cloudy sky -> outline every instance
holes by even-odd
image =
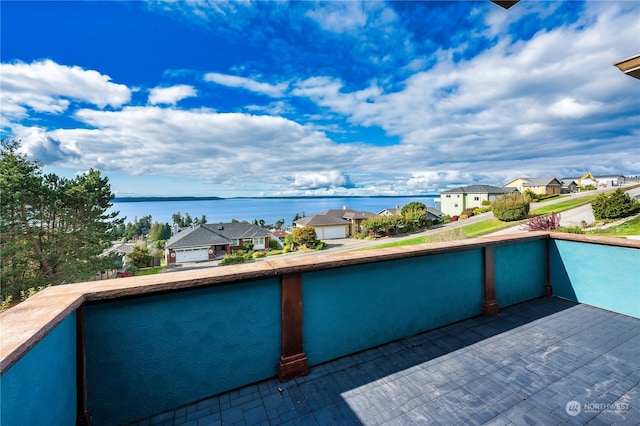
[[[66,177],[95,167],[108,177],[116,196],[176,196],[408,195],[434,193],[447,188],[477,183],[500,185],[521,176],[534,177],[640,173],[640,82],[619,72],[612,63],[640,52],[640,3],[636,1],[541,2],[524,0],[507,11],[488,1],[417,2],[337,1],[322,2],[210,1],[122,2],[1,2],[1,137],[20,139],[25,153],[43,162],[46,170]]]

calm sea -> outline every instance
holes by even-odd
[[[419,201],[430,207],[434,207],[436,195],[413,197],[389,197],[379,198],[375,197],[337,198],[240,198],[209,200],[128,202],[118,201],[113,203],[112,211],[120,211],[119,217],[125,218],[125,223],[148,215],[152,215],[152,222],[172,223],[172,215],[179,212],[184,216],[187,212],[194,219],[205,215],[208,223],[225,222],[230,222],[234,219],[241,221],[250,221],[264,219],[267,224],[273,224],[280,219],[284,219],[286,225],[290,225],[297,212],[301,216],[307,216],[331,209],[341,209],[345,206],[355,210],[376,213],[386,208],[400,207],[412,201]]]

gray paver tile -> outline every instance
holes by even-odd
[[[590,422],[594,424],[640,424],[640,407],[633,407],[633,402],[640,400],[640,329],[638,320],[587,306],[558,299],[541,298],[502,310],[500,315],[491,318],[477,317],[309,368],[309,375],[283,384],[274,378],[142,420],[138,424],[184,424],[323,425],[374,425],[531,424],[555,425]],[[572,399],[584,403],[625,403],[632,406],[631,410],[584,413],[574,418],[565,413],[566,403]]]

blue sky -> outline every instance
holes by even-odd
[[[541,2],[524,0],[507,11],[488,1],[414,2],[341,1],[319,2],[214,1],[120,2],[0,2],[1,29],[0,118],[2,137],[20,139],[25,153],[42,161],[46,171],[69,177],[93,167],[108,176],[116,196],[199,196],[398,195],[427,194],[466,184],[503,184],[518,177],[565,177],[586,174],[640,174],[640,82],[621,73],[611,64],[640,52],[640,3],[636,1]]]

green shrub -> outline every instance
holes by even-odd
[[[595,190],[597,189],[595,185],[586,185],[579,188],[582,190]]]
[[[315,228],[309,226],[305,226],[300,228],[295,228],[292,233],[293,242],[298,246],[313,247],[317,244],[317,236]]]
[[[524,190],[523,195],[527,196],[531,201],[537,201],[541,199],[541,196],[538,194],[534,193],[531,189],[528,188]]]
[[[280,250],[271,250],[266,253],[266,256],[271,256],[278,255],[288,252],[280,248]]]
[[[50,286],[51,285],[46,285],[48,286],[43,286],[31,287],[25,290],[20,290],[21,301],[24,301],[30,297],[31,297],[41,291]]]
[[[577,234],[585,234],[585,231],[579,226],[572,226],[570,227],[561,227],[555,230],[555,232],[559,232]]]
[[[325,242],[321,241],[318,241],[315,248],[317,249],[315,250],[320,250],[324,249],[326,245]]]
[[[279,250],[281,249],[281,245],[280,245],[278,240],[274,238],[270,238],[269,241],[269,249],[275,250]]]
[[[459,217],[459,219],[463,220],[464,219],[468,219],[469,216],[465,214],[461,214]]]
[[[265,253],[260,251],[256,251],[258,252],[255,252],[250,256],[254,259],[262,258],[265,257]]]
[[[525,219],[529,213],[531,200],[525,195],[518,193],[508,193],[510,194],[505,194],[497,198],[492,204],[493,215],[501,221],[515,221]]]
[[[224,257],[219,263],[220,266],[243,263],[246,261],[244,254],[240,252],[237,252],[233,254],[228,254],[224,256]]]
[[[630,215],[638,206],[637,200],[619,188],[613,192],[600,194],[591,204],[593,213],[596,220],[621,218]]]
[[[11,295],[7,295],[6,298],[0,300],[0,312],[3,312],[7,310],[11,306],[13,298]]]

